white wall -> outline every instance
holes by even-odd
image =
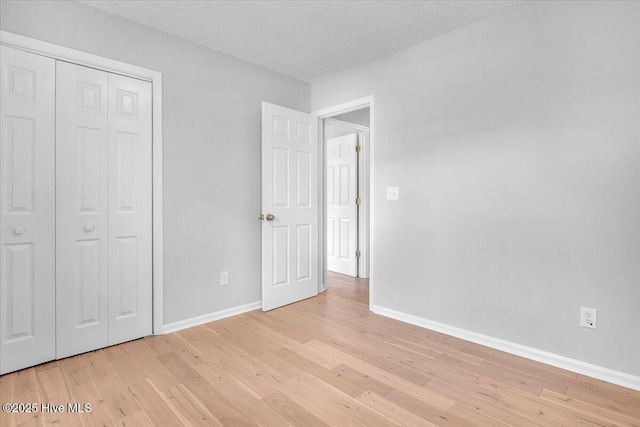
[[[260,223],[257,219],[260,209],[260,138],[261,102],[266,101],[309,112],[310,88],[308,84],[282,75],[81,4],[63,1],[2,1],[0,5],[1,29],[163,72],[164,210],[165,324],[261,300]],[[219,288],[219,273],[224,270],[229,270],[230,286]]]
[[[375,95],[375,165],[376,179],[374,284],[376,305],[640,376],[640,24],[640,2],[531,2],[312,85],[312,111],[369,95]],[[579,306],[596,307],[598,311],[598,331],[578,327]],[[387,184],[400,186],[400,201],[383,200]]]

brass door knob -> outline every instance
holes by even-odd
[[[273,221],[275,218],[275,216],[271,214],[267,214],[266,216],[266,220],[269,221]]]

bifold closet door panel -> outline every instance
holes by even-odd
[[[55,60],[2,46],[0,50],[1,85],[0,102],[1,119],[0,126],[0,374],[6,373],[55,359],[55,233],[55,170]]]
[[[108,230],[108,73],[85,67],[57,61],[56,164],[56,322],[57,357],[60,358],[108,346],[108,263],[109,259]]]
[[[113,74],[108,75],[109,94],[108,98],[109,118],[109,308],[109,345],[115,344],[152,334],[152,170],[151,83]]]

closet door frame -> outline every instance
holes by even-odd
[[[163,300],[163,248],[162,153],[162,73],[152,70],[50,43],[9,32],[0,29],[0,44],[39,55],[129,77],[135,78],[152,83],[152,89],[152,237],[152,254],[153,264],[152,277],[153,335],[160,335],[164,333]]]

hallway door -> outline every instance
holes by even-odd
[[[357,276],[358,225],[357,182],[357,153],[356,149],[358,136],[355,132],[342,136],[328,139],[326,144],[327,156],[326,184],[327,192],[326,196],[327,206],[327,270],[354,277]]]

